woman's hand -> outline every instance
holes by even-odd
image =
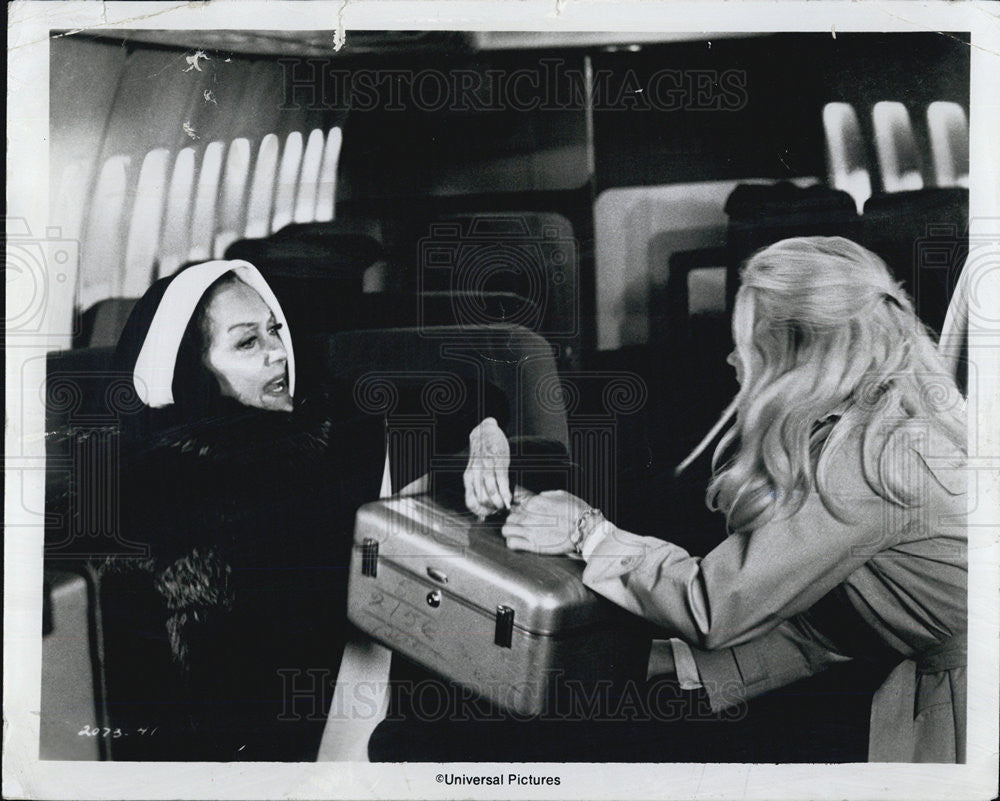
[[[494,418],[488,417],[473,429],[469,437],[469,460],[463,476],[466,507],[481,519],[503,508],[510,508],[512,497],[509,479],[510,455],[510,444]]]
[[[558,490],[543,492],[518,501],[513,505],[501,532],[510,549],[543,554],[563,554],[575,551],[570,537],[575,531],[580,517],[590,508],[587,503],[566,491]]]

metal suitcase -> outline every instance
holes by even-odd
[[[386,499],[362,506],[357,513],[348,592],[348,617],[354,625],[392,649],[426,668],[468,688],[504,709],[528,716],[546,714],[567,693],[581,692],[590,699],[595,691],[613,691],[625,681],[644,679],[650,639],[645,623],[584,586],[581,580],[583,561],[563,556],[541,556],[508,550],[495,522],[480,523],[470,514],[451,511],[425,496]]]

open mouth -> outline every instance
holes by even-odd
[[[282,375],[268,382],[264,387],[264,393],[270,395],[283,395],[287,393],[288,389],[288,383],[286,375]]]

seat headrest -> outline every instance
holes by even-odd
[[[356,216],[351,216],[324,222],[296,223],[289,224],[272,235],[272,239],[322,240],[346,237],[356,237],[370,239],[381,247],[384,243],[383,226],[379,220],[373,218]]]
[[[745,219],[758,216],[791,213],[819,208],[852,214],[856,214],[856,204],[848,193],[822,185],[801,187],[786,181],[773,184],[741,184],[734,188],[727,199],[724,209],[729,217]]]

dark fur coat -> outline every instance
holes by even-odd
[[[125,444],[120,475],[122,535],[146,548],[143,558],[106,558],[101,567],[101,594],[110,721],[129,731],[159,727],[157,738],[117,743],[117,758],[200,759],[272,758],[306,759],[317,732],[304,739],[303,727],[279,722],[290,681],[310,670],[335,675],[345,622],[343,614],[354,508],[378,496],[377,476],[348,488],[345,453],[380,452],[382,422],[355,418],[350,426],[337,425],[320,402],[288,414],[265,412],[234,406],[216,417],[193,424],[170,426]]]
[[[159,726],[156,738],[131,736],[117,741],[115,758],[199,760],[307,760],[315,757],[332,694],[346,630],[346,590],[356,507],[379,497],[391,417],[359,413],[348,395],[328,392],[299,404],[294,413],[263,412],[227,402],[218,414],[192,424],[157,423],[133,434],[123,447],[121,479],[121,529],[126,538],[146,547],[142,558],[108,557],[100,567],[109,718],[125,732]],[[427,470],[433,457],[461,451],[475,422],[474,404],[436,419],[434,439],[416,459],[391,459],[397,489]],[[505,418],[506,402],[502,395],[488,399],[486,408]]]

